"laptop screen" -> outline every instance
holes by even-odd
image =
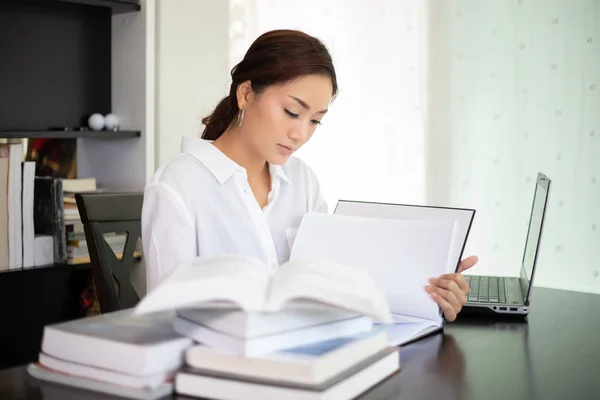
[[[521,273],[521,280],[522,290],[525,295],[524,301],[526,305],[529,304],[530,294],[539,247],[547,201],[550,184],[550,179],[540,173],[538,175],[530,218],[528,230],[522,262]]]

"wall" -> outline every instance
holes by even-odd
[[[186,134],[201,134],[201,119],[215,107],[219,100],[227,95],[230,83],[228,59],[229,51],[228,38],[229,20],[229,2],[224,0],[156,0],[156,155],[156,168],[160,167],[170,158],[180,153],[181,137]]]
[[[466,252],[480,255],[480,264],[473,272],[488,274],[517,274],[520,265],[537,171],[545,172],[553,180],[545,231],[542,240],[536,285],[600,293],[600,128],[600,2],[580,0],[526,0],[483,2],[455,0],[431,6],[431,106],[432,122],[428,143],[429,197],[430,202],[477,208],[476,220]]]
[[[113,178],[112,187],[118,189],[141,190],[157,169],[170,158],[179,154],[181,137],[185,134],[200,134],[202,116],[209,112],[229,90],[228,50],[229,5],[227,1],[193,0],[144,0],[142,4],[142,12],[135,16],[127,15],[113,17],[113,37],[118,38],[120,43],[113,47],[113,105],[131,118],[124,122],[133,126],[143,126],[142,138],[120,142],[121,148],[104,149],[111,144],[94,141],[91,147],[89,139],[81,148],[85,158],[84,165],[95,159],[104,159],[108,149],[122,160],[130,159],[128,173],[116,173],[116,168],[124,170],[122,165],[109,165],[105,175]],[[134,265],[131,278],[132,284],[141,297],[146,293],[145,262]],[[136,79],[131,79],[132,71],[137,71]],[[96,155],[88,154],[95,149]]]
[[[96,177],[99,187],[107,188],[112,191],[137,191],[142,190],[149,177],[149,173],[154,171],[155,126],[154,121],[154,34],[155,4],[154,0],[141,0],[141,12],[112,15],[111,75],[111,111],[120,117],[121,129],[133,129],[141,131],[141,137],[115,140],[91,139],[78,139],[77,165],[79,178]]]

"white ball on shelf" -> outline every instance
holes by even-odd
[[[119,126],[120,121],[118,116],[114,114],[111,113],[105,116],[105,126],[107,130],[110,130],[117,129]]]
[[[103,115],[98,113],[94,113],[89,117],[88,122],[88,126],[92,129],[96,131],[102,130],[104,127],[105,123],[105,119]]]

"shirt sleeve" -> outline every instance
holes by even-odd
[[[147,292],[151,290],[182,261],[196,257],[196,237],[193,219],[184,203],[176,192],[168,186],[163,184],[152,184],[145,189],[142,216],[142,241],[146,265],[147,285]]]

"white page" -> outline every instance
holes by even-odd
[[[386,294],[371,277],[369,273],[361,269],[351,269],[346,266],[321,260],[306,262],[302,260],[292,260],[280,266],[273,278],[268,298],[267,307],[272,310],[279,310],[285,307],[286,303],[297,301],[304,302],[308,300],[370,316],[380,322],[392,322]]]
[[[326,260],[340,264],[354,267],[367,271],[387,295],[391,312],[440,321],[439,307],[425,290],[429,278],[438,276],[445,273],[450,243],[455,223],[451,221],[425,221],[367,218],[317,213],[309,213],[302,219],[292,250],[291,259]]]
[[[410,341],[423,334],[431,332],[439,328],[439,326],[432,322],[422,322],[418,323],[399,323],[384,325],[388,336],[388,346],[398,346]]]
[[[144,297],[136,307],[134,312],[138,315],[181,308],[200,308],[204,307],[213,308],[241,308],[247,311],[263,311],[265,306],[266,298],[271,280],[271,269],[258,260],[247,256],[230,255],[218,257],[199,257],[182,263],[168,275],[151,291]]]
[[[454,272],[460,261],[460,258],[468,236],[475,213],[474,209],[451,208],[398,204],[381,203],[340,200],[337,205],[334,214],[376,218],[384,218],[408,220],[449,220],[458,222],[455,236],[452,243],[448,261],[447,272]]]

